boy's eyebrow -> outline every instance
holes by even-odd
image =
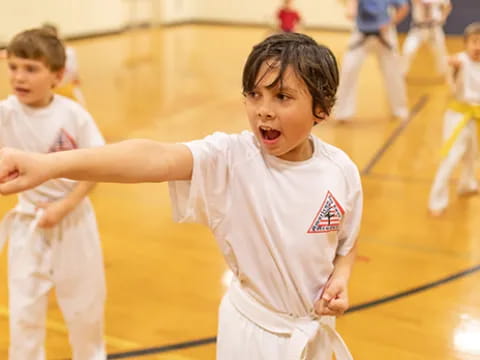
[[[279,90],[283,91],[295,93],[298,93],[298,90],[294,88],[283,86],[279,88],[281,89]]]
[[[277,90],[281,92],[287,92],[293,94],[298,94],[300,91],[298,89],[286,86],[282,86],[278,85],[276,86],[271,88],[267,86],[267,88],[274,90]]]
[[[292,93],[299,93],[299,90],[295,88],[286,86],[281,86],[278,84],[274,85],[276,86],[266,85],[260,86],[256,85],[254,89],[263,88],[271,90],[275,90],[284,91]]]

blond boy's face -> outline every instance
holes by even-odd
[[[269,64],[265,62],[261,67],[256,81],[257,85],[253,91],[246,94],[245,105],[251,128],[264,151],[270,154],[289,161],[301,161],[309,159],[312,155],[312,146],[309,140],[311,130],[315,121],[320,121],[312,113],[312,98],[304,82],[297,77],[292,67],[288,66],[284,73],[282,89],[279,84],[272,88],[268,86],[276,79],[279,71],[278,64]]]
[[[7,57],[10,83],[13,92],[17,97],[20,102],[26,105],[34,107],[42,107],[46,106],[51,102],[53,95],[52,89],[60,82],[64,71],[53,71],[48,68],[45,63],[39,60],[25,59],[11,55]]]
[[[467,38],[466,43],[466,51],[468,55],[472,60],[476,62],[480,62],[480,34],[472,34]]]

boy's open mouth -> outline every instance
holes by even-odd
[[[278,138],[281,134],[281,132],[268,126],[263,126],[263,125],[259,127],[260,133],[263,139],[268,140],[274,140]]]
[[[21,94],[26,95],[24,94],[28,94],[30,91],[30,90],[25,88],[19,87],[15,87],[15,92]]]

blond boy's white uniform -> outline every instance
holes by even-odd
[[[286,359],[290,360],[309,359],[331,359],[332,347],[340,352],[339,360],[348,359],[349,355],[334,329],[334,318],[328,317],[317,319],[313,309],[315,300],[319,296],[334,268],[333,261],[337,254],[346,255],[354,245],[360,225],[362,206],[362,193],[359,174],[354,164],[342,151],[311,136],[314,147],[313,157],[305,161],[291,162],[263,153],[251,131],[235,135],[216,133],[204,139],[187,143],[194,157],[192,180],[171,182],[169,186],[176,220],[198,222],[209,226],[216,238],[228,265],[234,274],[234,282],[225,296],[220,307],[217,349],[217,359],[224,360]]]
[[[65,179],[56,179],[19,194],[17,206],[3,219],[0,234],[0,248],[5,238],[9,238],[8,268],[10,325],[10,337],[9,360],[45,360],[45,321],[49,291],[55,286],[57,299],[67,325],[74,360],[102,360],[106,358],[103,336],[103,319],[105,295],[105,281],[102,254],[94,211],[89,200],[85,199],[57,225],[49,229],[38,228],[37,224],[42,214],[35,204],[55,201],[65,197],[76,186],[76,182]],[[91,116],[77,103],[56,94],[51,104],[43,108],[33,108],[20,103],[14,95],[0,102],[0,145],[35,152],[43,153],[104,145],[104,141]]]
[[[430,45],[436,57],[438,71],[443,74],[447,71],[448,61],[445,40],[445,35],[442,26],[443,26],[444,8],[450,6],[450,0],[412,0],[412,24],[403,45],[404,74],[409,71],[413,57],[419,46],[426,42]]]
[[[463,169],[458,184],[458,193],[466,193],[475,191],[479,188],[475,175],[476,159],[478,151],[478,146],[477,131],[478,125],[475,119],[471,118],[466,125],[462,128],[448,152],[446,156],[442,161],[437,171],[431,190],[429,202],[429,209],[435,211],[440,211],[446,208],[449,200],[448,183],[453,171],[459,162],[463,160]],[[480,62],[474,62],[470,58],[464,51],[457,56],[461,63],[461,69],[457,75],[454,87],[454,95],[455,99],[462,103],[475,106],[480,107]],[[465,118],[465,114],[451,109],[447,109],[444,118],[443,138],[444,142],[448,141],[459,124]]]

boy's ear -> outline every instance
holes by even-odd
[[[316,121],[317,123],[324,120],[329,116],[327,114],[322,108],[318,107],[315,110],[315,115],[319,120]]]
[[[55,74],[55,84],[54,82],[53,87],[59,86],[58,85],[62,80],[65,72],[65,68],[63,68],[59,70],[54,72]]]

